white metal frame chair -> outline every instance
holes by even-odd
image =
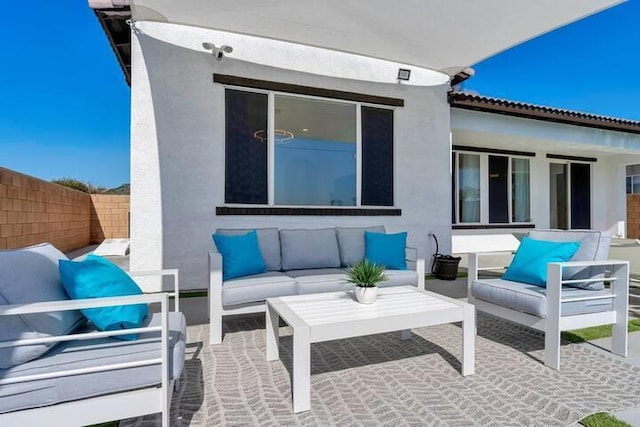
[[[560,350],[561,332],[600,325],[613,324],[612,353],[627,357],[628,338],[627,323],[628,323],[629,265],[628,261],[609,260],[597,261],[585,261],[555,262],[547,264],[546,303],[547,303],[546,318],[540,317],[475,298],[472,294],[472,284],[479,279],[479,272],[505,269],[505,266],[479,267],[479,259],[483,256],[492,256],[509,254],[510,252],[494,252],[490,253],[469,253],[468,286],[468,301],[475,305],[477,311],[482,311],[543,332],[545,336],[545,349],[544,362],[546,366],[559,370],[560,366]],[[562,298],[562,286],[579,282],[609,282],[611,294],[607,296],[588,296],[566,299]],[[610,297],[612,301],[612,310],[592,313],[561,316],[562,303],[567,302],[585,301]],[[610,277],[576,280],[564,280],[562,273],[564,268],[589,267],[595,266],[611,268]]]
[[[161,350],[161,357],[133,362],[110,364],[90,368],[62,370],[58,372],[0,379],[0,386],[31,381],[79,375],[152,365],[158,365],[161,372],[161,380],[160,385],[45,406],[0,414],[0,425],[17,426],[47,425],[53,427],[81,426],[156,413],[162,413],[162,427],[170,427],[169,419],[172,391],[177,382],[169,378],[169,298],[172,294],[164,292],[160,293],[118,297],[43,302],[0,306],[0,316],[18,315],[114,306],[156,303],[160,305],[161,326],[150,326],[124,330],[78,333],[34,339],[24,339],[0,342],[0,348],[101,338],[137,333],[160,332]],[[178,283],[178,269],[148,272],[127,272],[132,277],[169,275],[174,277],[175,311],[179,310]]]

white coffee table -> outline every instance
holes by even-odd
[[[312,343],[394,331],[402,331],[402,339],[411,338],[411,328],[415,328],[462,321],[462,376],[474,374],[475,333],[475,313],[473,305],[430,292],[419,290],[411,285],[401,287],[381,288],[376,303],[369,305],[360,304],[355,300],[352,292],[344,292],[290,296],[266,299],[266,359],[270,361],[279,359],[279,318],[283,319],[293,330],[293,411],[296,413],[310,410],[310,347]]]

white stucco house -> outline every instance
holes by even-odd
[[[491,233],[498,235],[529,227],[599,228],[619,234],[624,215],[624,165],[639,162],[640,150],[640,123],[629,123],[628,131],[539,119],[479,107],[492,102],[477,96],[449,95],[453,83],[461,80],[471,65],[530,38],[619,3],[611,0],[528,1],[488,0],[477,2],[408,1],[401,4],[379,0],[364,3],[347,1],[307,2],[288,0],[275,3],[248,1],[89,0],[131,85],[131,269],[181,268],[181,287],[197,289],[207,287],[207,250],[212,246],[211,235],[217,228],[276,227],[280,228],[384,225],[388,231],[409,231],[409,245],[417,247],[422,257],[429,260],[435,250],[427,234],[437,234],[441,252],[450,252],[460,236]],[[566,183],[563,203],[560,180]]]
[[[582,113],[452,91],[450,95],[452,144],[452,227],[453,251],[459,253],[505,249],[516,249],[518,242],[512,233],[525,232],[530,228],[593,229],[606,231],[615,236],[626,237],[626,166],[640,161],[640,122]]]

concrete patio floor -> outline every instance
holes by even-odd
[[[640,245],[634,240],[614,240],[611,249],[609,258],[629,260],[631,264],[631,272],[632,280],[630,288],[630,304],[629,311],[630,317],[640,317]],[[610,344],[610,337],[580,344],[611,358],[621,360],[634,366],[640,367],[640,332],[629,334],[628,358],[623,358],[609,352]],[[208,323],[208,306],[206,297],[188,297],[184,296],[180,301],[181,309],[184,313],[189,325]],[[436,279],[426,280],[426,289],[456,299],[466,300],[467,294],[467,278],[459,278],[453,281],[447,281]],[[626,410],[613,413],[615,417],[628,423],[633,426],[640,426],[640,408],[631,408]],[[78,258],[92,251],[97,246],[91,246],[66,254],[73,259]],[[125,269],[128,269],[128,257],[118,257],[112,260]],[[505,257],[497,257],[486,262],[493,262],[497,265],[504,261]],[[467,261],[463,258],[461,265],[463,272]]]
[[[640,368],[640,332],[636,332],[629,334],[628,353],[628,357],[624,358],[611,353],[609,350],[611,347],[611,338],[606,338],[600,339],[580,344],[605,356],[625,362]],[[460,278],[454,281],[446,281],[435,279],[426,281],[426,289],[438,293],[454,298],[466,300],[467,294],[467,282],[466,278]],[[618,259],[628,259],[631,255],[636,262],[632,261],[632,267],[633,265],[640,274],[640,247],[634,241],[634,246],[628,246],[619,251],[614,250],[611,258],[618,257]],[[640,407],[612,413],[613,416],[634,426],[640,427]],[[630,317],[640,317],[640,288],[637,283],[632,283],[630,290],[630,307],[629,311]],[[626,255],[624,258],[619,253]]]

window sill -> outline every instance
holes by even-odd
[[[224,216],[231,215],[244,215],[273,216],[401,216],[402,212],[401,209],[391,208],[359,207],[345,208],[323,207],[278,207],[270,206],[242,207],[218,206],[216,209],[216,215]]]
[[[453,224],[452,227],[453,230],[480,230],[503,229],[531,229],[535,228],[535,224],[529,223],[517,223],[513,224]]]

